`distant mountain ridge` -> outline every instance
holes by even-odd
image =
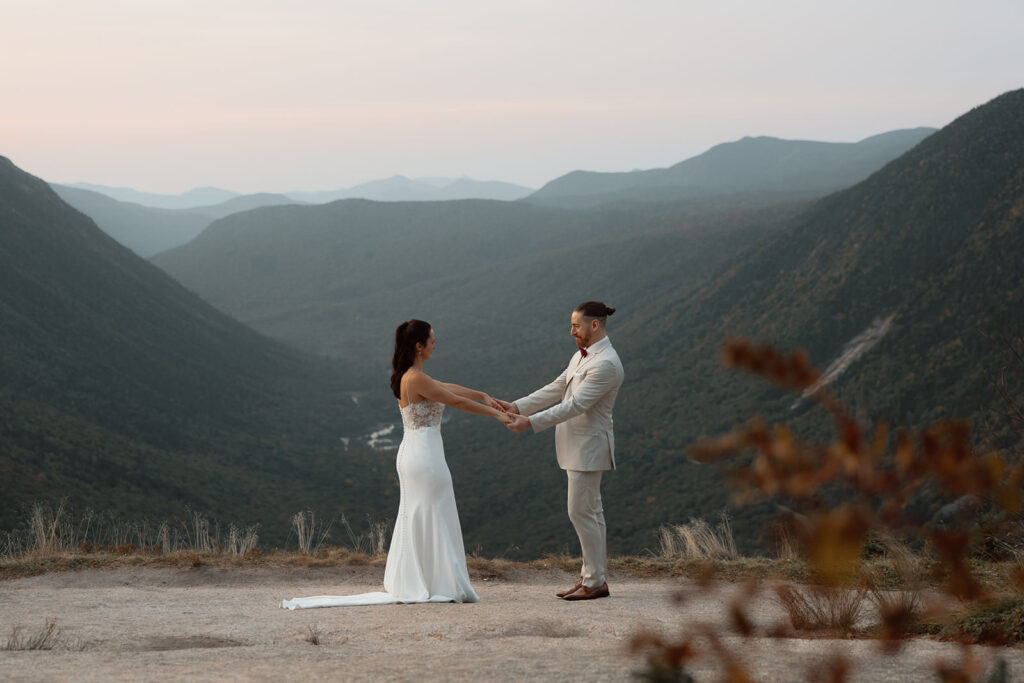
[[[326,191],[293,191],[282,193],[255,193],[246,195],[213,187],[198,188],[179,194],[163,194],[138,191],[130,188],[98,185],[84,182],[60,184],[64,187],[98,193],[117,200],[154,208],[185,210],[221,217],[235,212],[233,201],[244,201],[247,208],[288,203],[326,203],[342,199],[359,198],[380,201],[436,201],[470,199],[485,199],[512,201],[528,196],[535,189],[500,181],[481,181],[466,177],[456,178],[433,177],[411,179],[400,174],[389,178],[369,181],[352,187]],[[260,201],[246,198],[264,198]]]
[[[368,199],[378,201],[437,201],[471,199],[484,199],[504,201],[518,200],[532,193],[533,189],[510,183],[498,181],[480,181],[468,178],[434,178],[412,179],[399,174],[390,178],[366,182],[350,188],[322,192],[299,191],[285,193],[290,197],[310,203],[325,203],[342,199]]]
[[[240,212],[268,206],[301,203],[287,196],[271,194],[237,195],[220,203],[207,206],[199,206],[188,209],[164,209],[118,200],[101,193],[52,183],[51,188],[67,203],[93,219],[102,230],[144,258],[186,243],[202,232],[213,220]]]
[[[286,198],[302,203],[322,203],[357,198],[379,201],[440,201],[470,199],[509,201],[525,199],[537,203],[576,207],[616,201],[673,201],[700,195],[769,192],[785,192],[794,197],[822,193],[853,185],[936,130],[922,127],[878,134],[856,143],[836,143],[782,139],[770,137],[745,137],[738,141],[717,145],[704,153],[667,168],[615,173],[575,171],[550,181],[538,190],[502,181],[481,181],[468,178],[429,177],[412,179],[402,175],[365,182],[352,187],[323,191],[295,191],[246,195],[255,196]],[[105,186],[81,182],[64,186],[98,192],[118,200],[156,208],[179,209],[209,208],[239,197],[239,193],[212,187],[197,188],[177,195],[141,192],[130,188]]]
[[[257,194],[238,195],[225,201],[210,205],[192,207],[189,212],[202,214],[213,219],[221,218],[236,213],[264,207],[304,203],[286,195],[271,193],[255,193]]]
[[[212,187],[200,187],[178,194],[166,194],[145,192],[126,187],[114,187],[83,182],[62,184],[68,187],[75,188],[99,193],[120,201],[133,203],[155,208],[172,209],[189,209],[194,207],[218,204],[239,196],[239,193]]]
[[[107,234],[142,257],[147,257],[188,242],[196,236],[212,222],[213,218],[207,215],[186,210],[163,209],[117,200],[104,194],[75,187],[51,184],[52,188],[62,200],[88,216]]]
[[[809,199],[857,182],[935,130],[928,127],[879,134],[856,143],[830,143],[758,137],[718,145],[705,153],[665,169],[614,173],[574,172],[553,181],[537,191],[508,183],[434,177],[412,179],[402,176],[368,182],[351,188],[332,191],[239,195],[214,188],[201,188],[182,195],[147,195],[123,188],[90,187],[140,199],[155,197],[163,204],[181,203],[216,194],[230,197],[218,203],[189,207],[187,216],[149,212],[138,206],[120,207],[85,196],[79,188],[66,185],[62,197],[94,219],[104,230],[146,257],[184,244],[205,228],[193,213],[215,219],[253,208],[300,203],[319,204],[354,198],[385,202],[484,199],[507,201],[521,200],[539,205],[568,208],[585,208],[613,202],[704,202],[709,198],[733,196],[735,204],[748,207]]]
[[[529,197],[526,201],[563,206],[585,206],[614,201],[662,201],[699,196],[750,193],[787,193],[793,195],[823,194],[859,182],[934,132],[933,128],[916,128],[879,134],[856,143],[834,143],[783,139],[768,137],[745,137],[738,141],[717,145],[706,152],[664,169],[639,170],[623,173],[573,172],[549,182]]]

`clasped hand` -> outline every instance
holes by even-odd
[[[519,414],[518,409],[515,404],[488,396],[487,404],[491,407],[496,409],[504,413],[504,417],[503,422],[507,428],[516,433],[523,433],[531,426],[528,417]]]

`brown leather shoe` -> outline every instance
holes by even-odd
[[[568,595],[574,592],[583,585],[583,579],[581,576],[574,585],[570,588],[562,591],[556,592],[556,596],[560,598],[564,598]]]
[[[608,597],[610,593],[606,582],[600,586],[592,588],[582,585],[574,592],[567,595],[562,599],[571,601],[578,600],[587,600]]]

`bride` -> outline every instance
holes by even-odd
[[[487,394],[454,384],[436,381],[423,371],[423,364],[435,350],[435,333],[427,322],[409,319],[396,329],[391,388],[398,401],[403,420],[404,434],[396,456],[400,487],[400,505],[385,569],[384,591],[345,596],[320,596],[282,601],[282,606],[289,609],[315,607],[424,602],[476,602],[479,598],[470,584],[463,542],[450,473],[446,463],[440,429],[442,414],[445,405],[470,413],[488,416],[507,424],[513,419]]]

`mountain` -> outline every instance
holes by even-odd
[[[479,181],[467,178],[461,178],[439,188],[439,195],[434,199],[441,200],[480,199],[489,199],[507,201],[514,201],[525,197],[532,193],[533,189],[518,185],[499,181]]]
[[[528,197],[528,201],[550,205],[577,207],[617,201],[659,201],[711,195],[768,193],[783,194],[794,197],[824,194],[859,182],[934,132],[931,127],[888,132],[854,143],[834,143],[786,140],[769,137],[747,137],[735,142],[720,144],[702,154],[665,169],[641,170],[624,173],[604,173],[576,171],[551,181]]]
[[[263,332],[366,370],[380,379],[366,389],[384,392],[395,325],[413,316],[431,322],[438,340],[430,371],[434,376],[479,388],[512,399],[548,381],[562,369],[574,346],[567,329],[571,307],[588,298],[601,298],[620,308],[611,332],[627,364],[627,382],[620,397],[623,406],[638,401],[645,387],[631,378],[632,336],[618,333],[668,292],[700,285],[738,253],[755,247],[773,234],[806,204],[744,209],[733,202],[571,211],[521,203],[479,201],[394,203],[348,200],[321,206],[275,207],[237,215],[215,222],[193,242],[155,257],[153,261],[212,303]],[[523,439],[494,429],[493,423],[450,411],[444,434],[468,547],[490,554],[529,557],[562,550],[571,538],[564,512],[564,479],[552,457],[549,434]],[[613,531],[621,552],[643,550],[661,522],[609,505],[619,519],[637,518]],[[641,450],[626,453],[628,467],[640,467],[650,457]],[[641,431],[642,420],[634,424],[615,420],[623,438]],[[656,406],[647,421],[661,422],[665,410]],[[618,499],[629,506],[642,487]]]
[[[182,245],[195,237],[215,219],[256,208],[297,203],[294,199],[282,195],[268,194],[239,195],[220,203],[208,206],[199,206],[186,210],[162,209],[116,200],[106,195],[74,187],[51,184],[52,188],[63,200],[89,217],[106,233],[141,256],[146,257]]]
[[[285,195],[269,193],[257,193],[246,195],[238,195],[230,199],[216,204],[191,208],[190,212],[204,215],[210,218],[221,218],[236,213],[264,207],[303,203]]]
[[[1019,269],[1024,233],[1024,89],[1005,94],[964,115],[862,183],[819,201],[779,237],[678,303],[679,326],[673,331],[690,336],[733,334],[760,337],[785,346],[802,344],[818,359],[827,359],[875,320],[893,316],[893,326],[850,383],[871,398],[872,407],[902,421],[920,423],[945,411],[965,415],[977,413],[977,397],[986,381],[981,357],[991,357],[995,350],[979,332],[1017,334],[1024,330],[1024,310],[1019,305],[1024,289],[1013,275]],[[936,398],[940,406],[914,405],[912,396]],[[895,386],[889,380],[896,367],[909,369]],[[722,317],[734,322],[722,328]]]
[[[668,294],[629,332],[636,344],[628,378],[645,382],[644,394],[626,403],[615,421],[644,427],[624,440],[627,453],[646,450],[645,470],[657,473],[644,492],[664,508],[655,514],[681,520],[727,504],[727,491],[713,485],[708,472],[680,457],[681,449],[700,436],[722,433],[758,413],[770,422],[792,421],[804,434],[826,435],[815,412],[756,378],[722,370],[718,358],[723,339],[738,336],[788,349],[804,347],[821,367],[839,357],[850,342],[868,329],[879,330],[879,341],[832,382],[832,388],[864,422],[886,419],[894,426],[919,428],[940,420],[965,418],[974,422],[979,445],[1011,447],[1017,438],[992,412],[1003,408],[992,385],[1005,368],[997,347],[986,337],[1019,337],[1024,329],[1024,285],[1019,277],[1024,249],[1024,89],[1003,95],[967,113],[861,183],[819,201],[766,244],[742,256],[696,290],[686,286]],[[756,518],[749,517],[733,526],[758,527]],[[648,419],[658,410],[666,419]]]
[[[422,176],[413,179],[419,182],[425,183],[438,188],[447,186],[461,179],[456,178],[441,176]]]
[[[97,509],[139,522],[183,514],[186,505],[235,524],[261,524],[261,538],[272,545],[286,542],[290,515],[307,507],[358,517],[392,508],[397,502],[393,462],[357,445],[346,450],[339,437],[355,436],[376,419],[372,397],[359,397],[352,389],[372,381],[356,366],[348,370],[273,342],[219,312],[99,230],[91,220],[62,201],[48,185],[0,157],[0,470],[5,481],[0,498],[0,528],[13,528],[26,504],[67,498],[74,507]]]
[[[116,200],[104,194],[72,187],[53,184],[52,188],[62,200],[91,218],[107,234],[142,257],[146,257],[186,243],[200,233],[213,220],[210,216],[190,211],[159,209]]]
[[[617,471],[606,476],[604,500],[612,552],[639,552],[657,547],[657,526],[729,509],[729,491],[718,470],[688,462],[683,449],[701,436],[726,431],[758,413],[770,422],[794,421],[802,433],[824,434],[814,412],[760,380],[722,369],[719,358],[722,341],[736,334],[788,348],[804,346],[820,366],[838,357],[846,344],[881,320],[882,339],[834,380],[834,388],[864,420],[886,417],[895,425],[922,426],[938,419],[966,416],[981,424],[995,397],[987,382],[998,372],[997,352],[980,332],[1021,334],[1024,291],[1018,277],[1024,232],[1024,91],[1014,91],[966,114],[848,189],[817,200],[765,207],[765,197],[723,195],[673,203],[622,203],[572,211],[521,203],[461,202],[388,205],[349,201],[318,207],[280,207],[233,216],[213,224],[195,241],[155,261],[212,302],[272,336],[298,341],[384,376],[393,326],[412,315],[432,322],[439,337],[431,369],[436,375],[512,399],[552,379],[573,351],[566,324],[571,307],[583,299],[602,299],[619,308],[608,328],[627,371],[616,412]],[[526,557],[573,548],[571,530],[563,514],[564,477],[553,463],[551,437],[498,435],[482,420],[453,413],[444,434],[469,550]],[[755,505],[733,511],[733,526],[743,546],[752,549],[770,509]],[[1006,444],[1008,436],[999,430],[978,434],[987,442]]]
[[[300,191],[286,193],[290,197],[307,203],[326,203],[343,199],[360,198],[381,201],[438,201],[464,199],[484,199],[512,201],[528,196],[534,190],[518,185],[497,181],[479,181],[467,178],[422,178],[412,179],[399,175],[390,178],[366,182],[347,189],[320,192]]]
[[[119,201],[133,203],[155,208],[172,209],[187,209],[199,206],[205,206],[222,203],[236,197],[237,193],[213,187],[202,187],[178,194],[164,194],[143,192],[125,187],[113,187],[82,182],[63,185],[69,187],[100,193]]]
[[[480,330],[507,320],[506,304],[531,307],[533,315],[552,316],[560,329],[568,301],[588,299],[595,287],[640,301],[664,289],[698,281],[742,248],[747,248],[797,208],[791,204],[755,212],[733,205],[731,214],[716,203],[590,211],[569,211],[520,203],[477,200],[393,203],[345,200],[326,205],[278,207],[230,216],[214,223],[191,243],[153,257],[153,262],[222,310],[266,334],[317,353],[360,364],[369,363],[370,350],[388,347],[395,325],[407,317],[418,316],[443,325],[463,368],[478,377],[492,365],[471,340]],[[519,340],[527,346],[547,344],[548,336],[544,333]],[[371,362],[385,373],[389,356],[382,350]],[[582,270],[573,278],[567,277],[567,267]],[[508,362],[523,363],[524,354],[517,354]]]

